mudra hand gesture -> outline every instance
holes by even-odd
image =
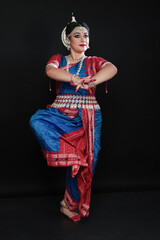
[[[76,86],[76,91],[75,89],[76,93],[80,87],[81,88],[84,89],[89,90],[94,87],[95,87],[95,83],[93,83],[97,80],[96,79],[92,79],[92,78],[91,76],[85,77],[81,77],[81,78],[76,76],[76,77],[73,78],[70,83],[72,86]]]

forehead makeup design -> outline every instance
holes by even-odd
[[[82,31],[87,32],[88,35],[88,32],[86,28],[84,27],[79,26],[73,29],[73,31],[67,36],[69,37],[73,34],[77,32]]]

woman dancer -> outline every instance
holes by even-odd
[[[72,15],[72,20],[64,29],[61,36],[63,44],[71,52],[67,57],[60,54],[53,55],[47,63],[46,68],[46,73],[49,78],[56,80],[56,99],[46,110],[39,110],[30,118],[30,126],[38,139],[48,166],[57,167],[67,167],[66,178],[66,187],[64,195],[64,199],[60,202],[61,206],[59,210],[73,221],[78,221],[83,217],[88,217],[89,213],[91,196],[91,185],[100,147],[101,123],[101,111],[95,97],[96,86],[112,78],[117,72],[117,68],[111,63],[101,57],[87,56],[84,54],[89,47],[89,29],[86,23],[77,23]]]

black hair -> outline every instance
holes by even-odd
[[[67,24],[66,29],[66,36],[67,36],[75,29],[73,28],[79,27],[83,27],[87,29],[89,35],[89,29],[88,25],[84,22],[80,23],[75,22],[71,22]]]

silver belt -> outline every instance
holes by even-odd
[[[72,108],[70,109],[83,108],[88,109],[99,110],[100,108],[100,107],[96,100],[95,96],[79,95],[57,95],[55,100],[52,104],[51,107],[58,108]]]

